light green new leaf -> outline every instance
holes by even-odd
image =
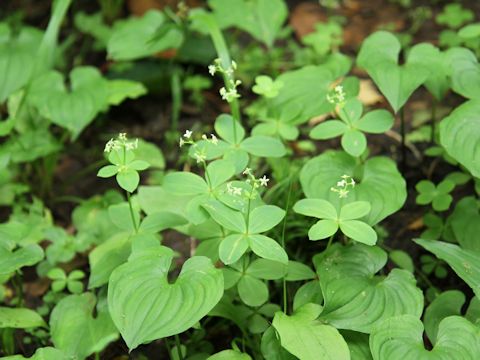
[[[243,302],[247,305],[256,307],[262,305],[268,300],[269,294],[268,288],[264,282],[252,276],[248,275],[244,275],[239,280],[237,289],[240,297]]]
[[[157,10],[150,10],[144,14],[141,18],[135,17],[125,20],[116,22],[114,28],[113,32],[108,42],[107,47],[108,57],[115,60],[133,60],[149,56],[162,51],[174,48],[179,48],[183,41],[182,31],[176,26],[167,22],[166,15]]]
[[[275,138],[267,136],[258,135],[249,137],[242,141],[240,148],[255,156],[264,157],[281,157],[286,154],[286,150],[282,142]]]
[[[476,296],[480,297],[480,255],[471,251],[465,250],[457,245],[434,240],[415,239],[414,241],[421,246],[434,254],[438,258],[443,260],[448,263],[458,276],[464,280],[472,289]]]
[[[207,360],[251,360],[251,357],[247,354],[234,350],[224,350],[220,352],[215,354],[208,357]]]
[[[341,221],[339,224],[340,229],[345,235],[354,240],[361,243],[368,245],[375,245],[377,239],[377,235],[374,229],[364,222],[357,220],[349,220],[345,221]]]
[[[106,178],[111,177],[117,174],[118,172],[118,167],[115,165],[107,165],[105,166],[104,166],[98,171],[97,176],[102,178]]]
[[[249,227],[248,229],[249,233],[256,234],[265,232],[275,227],[283,219],[285,215],[285,211],[277,206],[269,205],[265,205],[254,208],[250,213],[249,218]]]
[[[142,221],[139,228],[139,232],[152,233],[157,233],[166,229],[188,224],[185,218],[177,214],[171,212],[165,211],[159,211],[161,212],[152,213],[146,216]]]
[[[251,1],[241,0],[231,0],[227,2],[220,0],[209,0],[208,3],[213,10],[216,20],[221,28],[227,28],[233,26],[247,32],[256,39],[262,42],[270,48],[273,44],[281,29],[283,24],[287,18],[288,14],[287,6],[283,0],[255,0]]]
[[[125,264],[115,269],[110,278],[108,290],[108,305],[113,321],[131,350],[141,344],[183,332],[190,328],[208,313],[218,302],[222,297],[224,289],[222,272],[214,267],[209,259],[204,257],[192,257],[185,262],[178,278],[174,283],[170,284],[167,277],[173,256],[173,252],[167,248],[146,251],[131,259]]]
[[[0,307],[0,328],[20,328],[24,329],[38,327],[46,327],[46,324],[41,316],[36,312],[30,309],[26,308],[18,308]]]
[[[338,221],[329,219],[325,219],[319,221],[310,228],[308,232],[309,240],[315,241],[316,240],[320,240],[328,238],[333,235],[338,231],[339,225]]]
[[[303,263],[295,261],[289,261],[288,266],[288,271],[285,277],[286,281],[296,281],[309,280],[314,279],[316,275],[314,271],[310,267]]]
[[[203,207],[217,223],[229,230],[240,233],[246,233],[246,225],[245,220],[241,212],[234,210],[231,208],[216,200],[211,200],[206,203],[202,204]]]
[[[118,333],[114,325],[107,309],[98,309],[98,315],[94,318],[92,313],[96,303],[96,297],[91,293],[85,293],[80,295],[71,295],[63,299],[56,305],[51,314],[50,319],[50,328],[52,341],[56,348],[61,350],[70,357],[83,359],[91,354],[102,351],[109,343],[118,339]]]
[[[317,139],[322,140],[334,138],[344,134],[348,128],[346,124],[342,121],[338,120],[330,120],[321,123],[315,126],[310,132],[309,136],[313,139]]]
[[[475,54],[471,51],[465,48],[456,47],[450,49],[446,52],[446,56],[450,65],[450,73],[452,84],[452,89],[457,93],[469,99],[480,99],[480,65]]]
[[[323,324],[316,320],[323,308],[316,304],[306,304],[295,312],[293,316],[289,316],[281,312],[277,312],[273,320],[272,324],[279,334],[281,345],[292,354],[303,360],[350,360],[350,353],[347,344],[337,329],[329,325]]]
[[[338,328],[368,333],[381,321],[392,316],[410,314],[419,318],[423,309],[423,295],[421,290],[416,287],[413,275],[406,270],[394,269],[386,276],[375,276],[376,272],[383,268],[387,260],[387,254],[378,247],[359,244],[344,246],[334,244],[324,252],[315,256],[313,260],[316,268],[324,298],[324,310],[319,318]]]
[[[166,191],[176,195],[196,195],[208,192],[208,186],[204,180],[199,176],[193,173],[187,172],[174,172],[166,175],[163,181],[163,187]]]
[[[307,198],[320,198],[330,201],[338,210],[342,204],[360,200],[369,202],[372,208],[365,221],[370,225],[374,225],[389,215],[400,209],[406,200],[406,183],[393,161],[384,157],[374,157],[369,159],[362,165],[357,165],[355,158],[341,151],[328,151],[308,161],[303,167],[300,174],[300,181],[304,192]],[[353,176],[357,184],[349,192],[347,198],[339,199],[338,194],[329,190],[345,175]]]
[[[319,199],[301,199],[294,205],[293,210],[297,213],[308,216],[315,217],[320,219],[324,219],[337,220],[338,216],[337,212],[334,206],[329,202],[325,200]]]
[[[387,359],[392,360],[412,359],[425,360],[476,360],[480,351],[478,329],[466,319],[456,316],[451,316],[446,318],[440,323],[437,340],[432,350],[425,350],[423,340],[423,327],[421,321],[416,317],[409,315],[403,315],[390,318],[386,320],[375,328],[370,337],[370,347],[374,360],[383,360]]]
[[[354,129],[345,131],[341,139],[341,144],[344,150],[348,153],[353,156],[358,157],[364,152],[367,146],[367,141],[365,135],[360,131]]]
[[[394,123],[394,119],[392,115],[389,111],[380,109],[382,110],[375,110],[371,111],[366,114],[360,119],[355,123],[355,127],[360,130],[368,133],[379,134],[384,133],[392,127]]]
[[[239,260],[248,248],[249,244],[244,234],[231,234],[224,238],[221,242],[219,248],[219,255],[220,259],[223,263],[227,265],[232,264]]]
[[[371,206],[369,202],[365,201],[357,201],[345,205],[341,208],[339,217],[342,221],[362,218],[368,214],[371,210]]]
[[[126,99],[135,99],[147,93],[147,89],[142,83],[129,80],[120,79],[116,80],[108,80],[107,85],[108,98],[107,100],[109,104],[114,105],[118,105]]]
[[[250,235],[246,238],[252,251],[258,256],[262,258],[280,262],[286,265],[288,262],[288,255],[278,242],[271,238],[263,235],[256,234],[254,235]]]
[[[287,266],[279,262],[260,258],[253,261],[248,267],[245,272],[247,274],[252,276],[256,278],[268,280],[274,280],[282,278],[287,272]],[[288,267],[290,269],[291,263],[304,265],[303,264],[290,261]],[[307,267],[311,271],[306,265],[303,266]]]
[[[225,182],[231,178],[235,173],[235,168],[231,161],[223,160],[216,160],[207,165],[208,178],[207,178],[210,182],[210,187],[213,189],[217,187]]]
[[[478,146],[480,137],[480,100],[471,100],[459,106],[447,117],[440,122],[440,142],[450,156],[468,169],[473,176],[480,178],[480,146]]]
[[[231,144],[239,144],[245,136],[245,131],[239,122],[234,119],[231,115],[226,114],[222,114],[217,117],[214,126],[216,132],[220,137],[226,141]]]

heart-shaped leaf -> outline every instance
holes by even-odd
[[[91,293],[86,293],[79,295],[71,295],[63,299],[56,305],[51,314],[50,319],[50,326],[52,341],[56,348],[63,350],[65,354],[73,358],[83,359],[93,353],[102,351],[108,344],[118,338],[118,333],[110,317],[108,310],[104,307],[99,308],[96,318],[93,318],[92,313],[96,303],[96,297]]]
[[[416,287],[413,275],[406,270],[394,269],[386,277],[374,275],[386,264],[387,256],[385,252],[376,246],[369,247],[361,244],[346,246],[335,244],[326,251],[314,257],[314,263],[320,280],[320,284],[324,298],[324,309],[320,317],[323,320],[338,328],[369,333],[375,325],[388,317],[405,314],[413,315],[419,318],[423,309],[423,295],[421,290]]]
[[[209,259],[205,257],[192,257],[185,262],[178,278],[173,284],[169,284],[167,277],[173,256],[173,251],[164,247],[143,252],[133,257],[126,263],[115,269],[110,278],[108,290],[108,301],[110,313],[115,324],[130,349],[134,349],[141,344],[183,332],[191,327],[208,313],[218,302],[222,297],[224,288],[222,272],[214,267]]]
[[[370,337],[370,347],[372,354],[374,360],[393,359],[391,360],[411,359],[434,360],[475,360],[480,352],[478,329],[466,319],[456,316],[451,316],[444,319],[440,324],[436,343],[432,350],[425,350],[423,342],[423,325],[419,319],[410,315],[404,315],[387,319],[374,329]]]
[[[415,89],[422,85],[428,77],[430,73],[429,68],[417,63],[411,63],[408,58],[405,65],[398,65],[398,59],[401,49],[401,45],[398,39],[391,33],[384,31],[378,31],[367,38],[363,43],[357,58],[358,64],[365,69],[385,96],[396,113],[404,105]]]
[[[90,67],[76,67],[70,74],[71,91],[69,91],[65,88],[63,77],[59,72],[53,71],[48,72],[36,79],[32,84],[29,93],[29,101],[38,108],[43,116],[49,119],[54,123],[70,130],[75,138],[94,118],[97,114],[107,106],[108,94],[107,83],[96,68]]]
[[[336,206],[338,211],[342,204],[360,200],[366,201],[371,204],[371,210],[365,220],[369,225],[373,225],[400,209],[406,200],[406,183],[393,161],[384,157],[375,157],[368,160],[362,165],[357,165],[355,158],[341,151],[328,151],[308,161],[301,170],[300,179],[304,193],[309,198],[317,198],[326,199]],[[354,177],[357,184],[348,194],[347,198],[339,199],[338,194],[330,190],[344,174]]]
[[[440,122],[440,141],[447,153],[465,167],[476,177],[480,177],[480,148],[478,145],[480,137],[480,100],[471,100],[459,106],[447,117]]]
[[[480,99],[480,65],[475,54],[470,50],[463,48],[452,48],[446,52],[446,56],[449,61],[450,69],[450,73],[452,84],[452,88],[454,91],[467,98],[474,99]]]

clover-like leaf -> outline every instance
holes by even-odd
[[[416,199],[417,204],[425,205],[431,203],[434,210],[439,211],[444,211],[448,209],[453,199],[449,193],[454,189],[455,185],[452,181],[448,180],[444,180],[436,186],[430,181],[426,180],[423,180],[416,184],[416,189],[419,193]]]
[[[300,175],[300,181],[304,192],[307,198],[319,198],[327,200],[339,210],[340,205],[360,200],[370,202],[371,210],[365,220],[369,225],[373,225],[401,208],[406,199],[406,186],[405,181],[392,161],[384,157],[375,157],[368,160],[362,165],[358,165],[354,157],[340,151],[328,151],[310,160],[303,166]],[[339,199],[338,195],[330,190],[344,174],[353,176],[357,184],[349,192],[346,198]]]
[[[370,347],[372,354],[374,360],[393,359],[393,360],[408,359],[443,360],[475,360],[480,351],[478,329],[467,320],[457,316],[451,316],[444,319],[440,324],[436,343],[432,350],[428,350],[424,348],[423,339],[423,325],[419,319],[410,315],[403,315],[387,319],[375,328],[370,337]]]
[[[446,25],[454,29],[459,27],[465,23],[472,21],[474,18],[474,14],[471,10],[463,8],[461,4],[453,3],[445,5],[445,6],[442,12],[437,15],[435,20],[438,24],[442,25]]]
[[[326,360],[346,360],[350,359],[350,353],[347,344],[337,329],[327,324],[320,323],[317,319],[322,310],[321,305],[311,303],[305,305],[297,310],[291,317],[281,312],[277,312],[273,320],[272,324],[279,334],[281,345],[292,354],[303,360],[325,359]]]
[[[144,252],[132,258],[125,264],[115,269],[110,278],[108,290],[108,298],[109,310],[115,324],[130,349],[134,349],[141,344],[183,332],[200,320],[216,305],[223,295],[223,279],[222,272],[214,267],[209,259],[204,257],[192,257],[185,262],[178,278],[173,285],[169,283],[167,277],[173,256],[173,251],[167,248],[160,248]]]
[[[370,333],[375,326],[383,320],[392,316],[409,314],[419,318],[423,309],[423,292],[415,286],[415,279],[409,271],[394,269],[386,276],[374,276],[385,264],[387,260],[387,254],[378,247],[359,244],[344,246],[334,244],[324,252],[314,257],[314,263],[320,280],[320,284],[324,298],[324,309],[319,318],[338,328]]]

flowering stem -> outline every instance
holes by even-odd
[[[251,206],[251,202],[253,194],[254,188],[253,184],[252,183],[252,188],[249,195],[248,200],[247,210],[246,219],[246,231],[248,234],[249,230],[249,218]]]
[[[401,124],[400,122],[401,140],[402,161],[402,167],[404,171],[406,167],[406,156],[407,158],[406,151],[406,143],[405,145],[406,137],[405,120],[405,116],[404,107],[402,107],[400,111],[400,118]]]
[[[290,175],[289,184],[289,185],[287,197],[285,209],[285,216],[283,220],[282,230],[281,243],[283,249],[285,250],[285,239],[286,229],[287,217],[290,206],[291,195],[292,191],[293,185],[292,177]],[[288,305],[287,290],[287,286],[285,276],[283,278],[283,312],[287,315]]]
[[[132,222],[134,226],[135,232],[137,235],[138,231],[138,225],[135,218],[133,208],[130,192],[126,191],[128,203],[129,203],[130,214],[132,219]]]
[[[209,187],[211,188],[211,182],[207,167],[205,161],[200,162],[202,163],[204,169],[207,182]]]

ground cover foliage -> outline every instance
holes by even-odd
[[[103,0],[86,5],[70,0],[7,5],[0,26],[0,355],[7,359],[234,359],[323,359],[328,360],[477,359],[480,352],[480,30],[475,5],[440,0],[418,4],[405,0],[378,1],[393,13],[403,11],[402,22],[374,23],[358,41],[354,14],[381,11],[377,4],[367,6],[358,1],[323,0],[303,3],[280,0],[137,1]],[[422,28],[429,27],[432,38],[424,39]]]

